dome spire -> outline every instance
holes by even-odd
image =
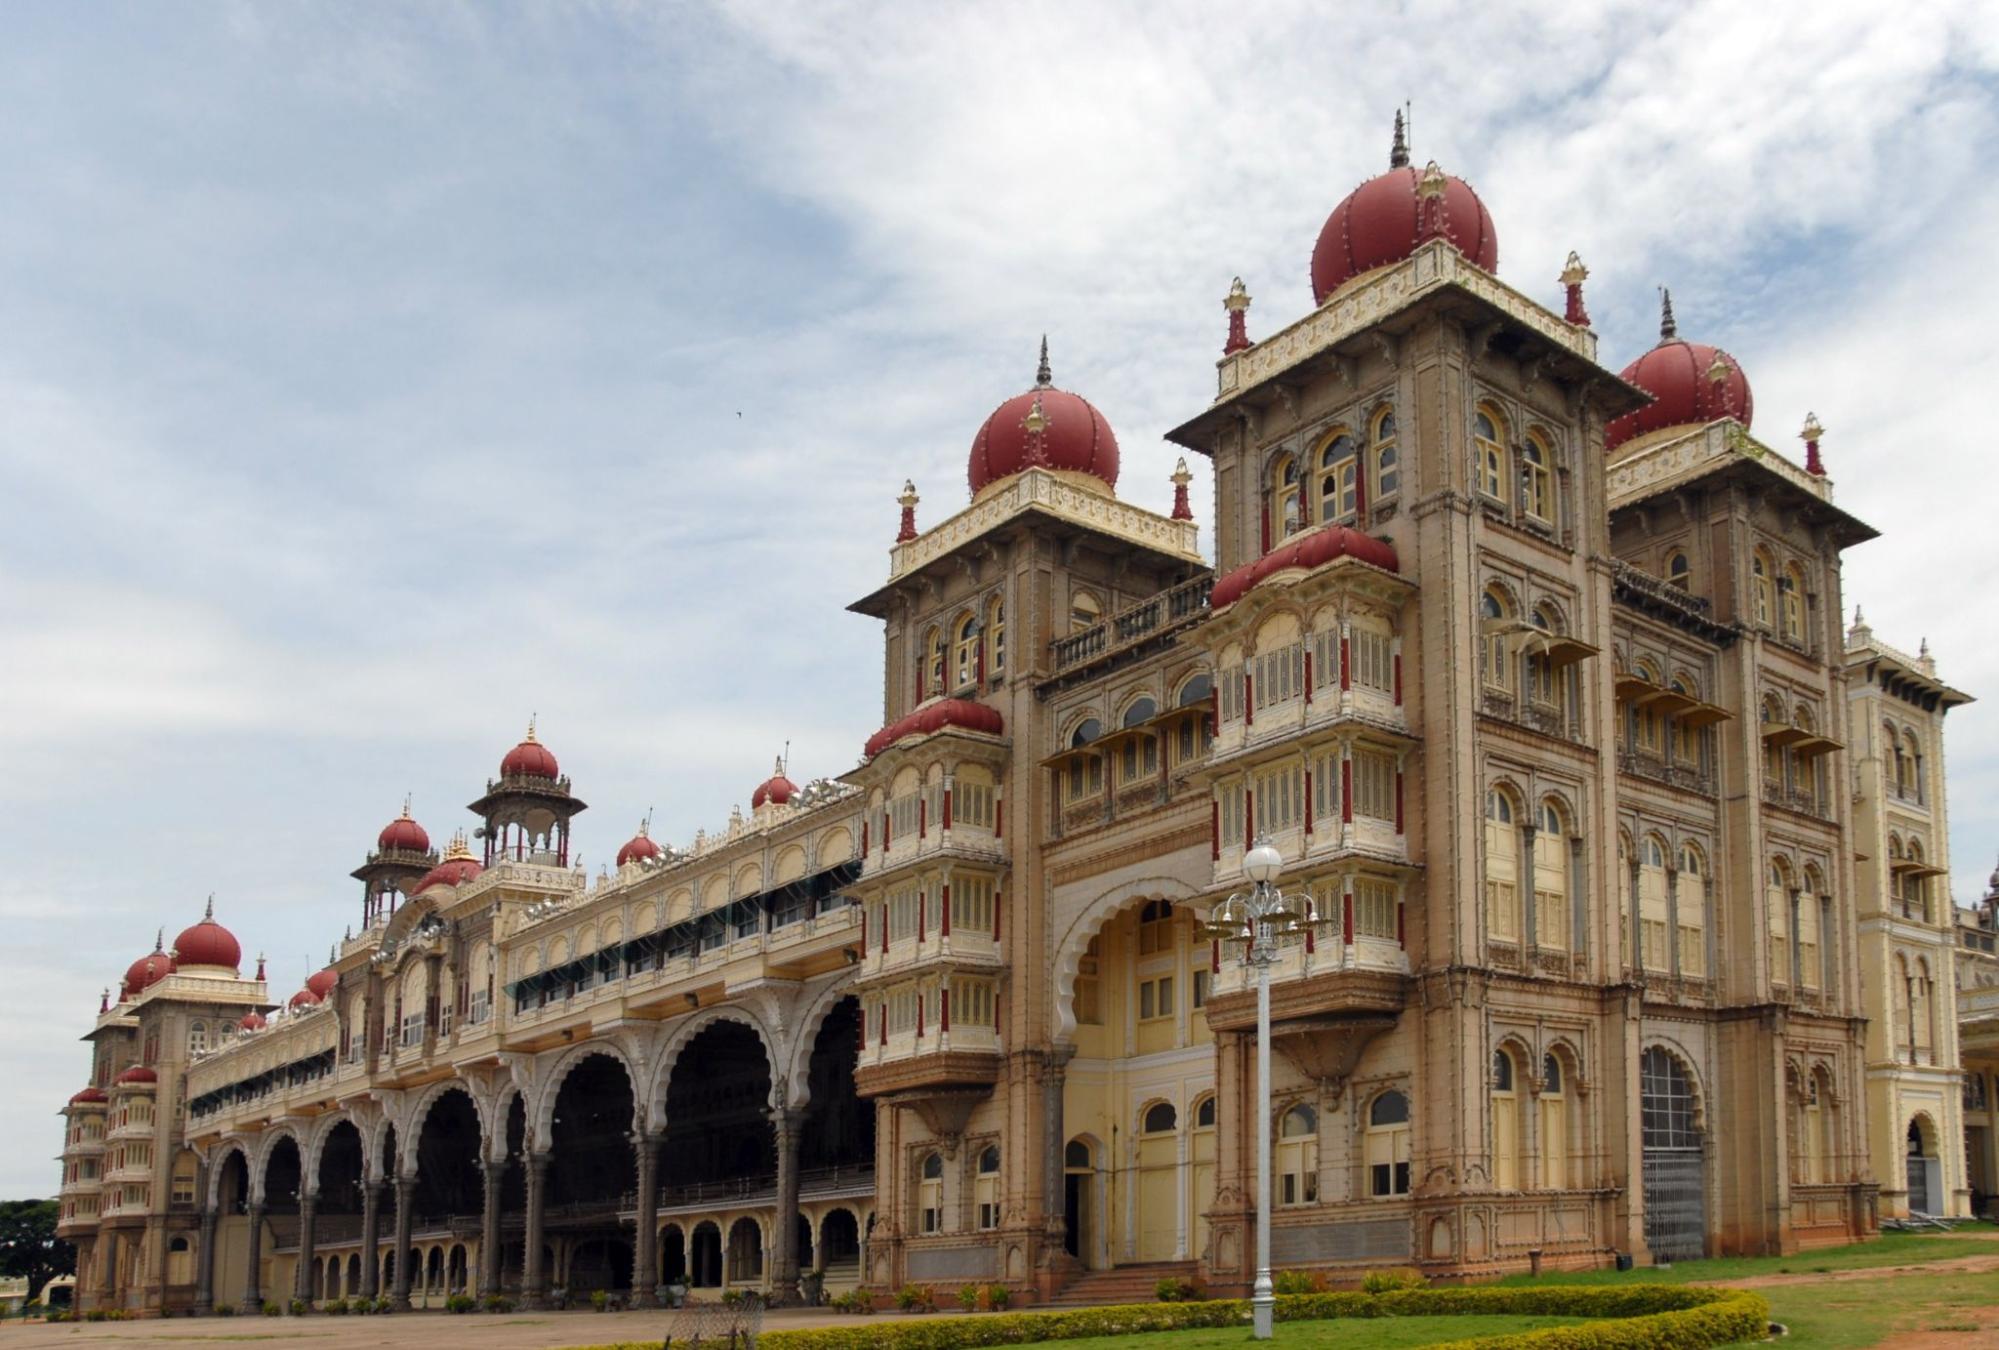
[[[1799,434],[1806,446],[1806,471],[1813,476],[1824,477],[1825,471],[1820,449],[1820,441],[1825,431],[1814,413],[1808,412],[1804,426]]]
[[[1189,485],[1192,476],[1188,469],[1185,457],[1181,456],[1177,461],[1175,470],[1171,477],[1175,492],[1174,501],[1171,518],[1177,520],[1189,520],[1193,519],[1189,498]]]
[[[214,899],[212,891],[208,896],[203,918],[205,922],[213,922],[214,918]]]
[[[1578,253],[1572,250],[1568,256],[1565,267],[1558,279],[1565,289],[1566,295],[1565,320],[1572,325],[1585,328],[1590,327],[1590,320],[1584,304],[1583,285],[1589,274]]]
[[[1252,301],[1240,276],[1233,278],[1230,290],[1224,300],[1224,307],[1228,314],[1228,335],[1224,349],[1224,355],[1231,355],[1252,345],[1246,334],[1246,313]]]
[[[1036,380],[1036,388],[1052,388],[1052,373],[1050,364],[1047,335],[1043,333],[1041,340]]]
[[[1390,161],[1390,168],[1400,168],[1407,167],[1410,161],[1403,110],[1398,108],[1395,113]]]
[[[1662,344],[1677,339],[1677,327],[1672,307],[1669,288],[1661,286],[1660,291],[1662,303],[1660,330],[1660,340]]]
[[[904,488],[897,500],[901,510],[900,523],[895,542],[902,543],[916,539],[918,535],[915,512],[920,499],[914,487],[913,480],[906,480]]]

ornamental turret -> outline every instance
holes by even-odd
[[[440,863],[439,856],[431,847],[427,832],[410,816],[410,804],[406,798],[401,815],[384,827],[378,836],[377,847],[351,875],[364,883],[364,929],[385,921],[412,892],[410,885]]]
[[[571,820],[587,806],[570,791],[570,780],[561,774],[556,756],[537,738],[535,724],[531,718],[525,738],[502,758],[499,777],[488,782],[484,795],[468,807],[485,819],[476,836],[484,841],[484,865],[510,861],[565,867],[569,864]]]

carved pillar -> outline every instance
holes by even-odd
[[[410,1291],[412,1282],[411,1239],[415,1177],[398,1176],[395,1181],[396,1209],[395,1230],[393,1306],[399,1311],[410,1308]]]
[[[379,1293],[380,1256],[379,1251],[380,1201],[384,1184],[378,1180],[364,1180],[362,1188],[363,1207],[362,1220],[362,1274],[360,1297],[373,1300]]]
[[[1058,1249],[1062,1243],[1065,1213],[1064,1200],[1064,1152],[1066,1140],[1064,1129],[1064,1099],[1067,1063],[1074,1050],[1058,1046],[1048,1052],[1043,1064],[1042,1075],[1044,1150],[1044,1175],[1045,1215],[1050,1240]]]
[[[302,1191],[299,1197],[300,1230],[298,1263],[295,1275],[295,1297],[309,1303],[314,1301],[317,1292],[316,1251],[316,1193]]]
[[[798,1145],[803,1122],[803,1112],[797,1108],[781,1107],[771,1111],[777,1154],[776,1211],[771,1280],[771,1299],[777,1306],[790,1306],[798,1302],[798,1257],[796,1240],[799,1197]]]
[[[658,1238],[658,1195],[657,1166],[662,1136],[658,1131],[636,1132],[633,1137],[637,1166],[637,1192],[632,1303],[633,1308],[658,1307],[659,1264],[657,1248]],[[779,1211],[783,1210],[783,1154],[780,1148],[779,1175]]]
[[[543,1261],[544,1215],[547,1176],[552,1155],[547,1152],[531,1151],[526,1156],[526,1201],[524,1271],[521,1307],[528,1309],[545,1309],[547,1273]]]
[[[263,1209],[261,1203],[253,1203],[247,1210],[249,1222],[246,1250],[246,1274],[245,1293],[239,1305],[239,1314],[256,1315],[262,1312],[261,1273],[261,1228],[263,1220]]]
[[[205,1207],[200,1216],[199,1250],[197,1257],[197,1288],[193,1311],[196,1316],[205,1316],[213,1313],[214,1255],[218,1215],[213,1207]]]
[[[506,1164],[504,1160],[497,1162],[481,1158],[484,1183],[480,1256],[477,1290],[479,1297],[484,1298],[500,1293],[502,1243],[501,1232],[502,1208],[502,1193]]]

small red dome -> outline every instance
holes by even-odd
[[[998,711],[985,705],[961,699],[943,699],[925,706],[888,725],[869,738],[864,748],[864,758],[871,758],[905,737],[930,734],[949,726],[955,726],[970,731],[997,736],[1004,733],[1004,719]]]
[[[155,950],[133,962],[124,975],[124,998],[129,999],[175,971],[177,967],[173,960],[157,942]]]
[[[1723,418],[1733,418],[1746,429],[1752,424],[1754,396],[1742,366],[1723,349],[1678,339],[1668,294],[1662,301],[1661,342],[1624,369],[1622,379],[1653,395],[1654,403],[1611,421],[1604,432],[1607,451],[1635,437],[1668,427],[1701,425]]]
[[[758,786],[754,791],[751,798],[752,808],[762,807],[766,802],[778,805],[788,804],[798,790],[797,785],[785,775],[782,758],[775,765],[773,775]]]
[[[554,780],[559,777],[559,766],[555,756],[537,740],[534,724],[531,720],[526,737],[502,758],[501,777],[532,777]]]
[[[378,849],[385,852],[398,850],[421,853],[429,851],[430,843],[427,833],[419,823],[412,819],[407,802],[401,815],[383,828],[378,837]]]
[[[268,1024],[263,1015],[253,1010],[245,1014],[237,1023],[238,1029],[246,1032],[260,1030]]]
[[[1311,271],[1315,299],[1321,303],[1347,281],[1366,272],[1405,259],[1426,239],[1441,235],[1483,271],[1496,271],[1498,255],[1496,231],[1489,212],[1474,190],[1462,180],[1429,166],[1421,172],[1409,164],[1401,120],[1398,114],[1390,171],[1362,184],[1336,206],[1323,227],[1313,251]],[[1421,186],[1432,174],[1441,194],[1441,211],[1436,218],[1425,218],[1429,209]]]
[[[203,920],[178,934],[173,949],[173,962],[176,970],[188,967],[214,967],[237,971],[241,960],[240,944],[233,934],[213,919],[213,900],[211,896]]]
[[[113,1080],[113,1085],[152,1084],[157,1082],[158,1075],[153,1069],[140,1065],[135,1065],[118,1074]]]
[[[1391,544],[1343,525],[1329,525],[1282,544],[1260,559],[1231,570],[1214,583],[1209,602],[1211,611],[1218,611],[1240,599],[1244,594],[1270,576],[1290,569],[1309,570],[1340,557],[1350,557],[1389,572],[1399,572],[1399,560]]]
[[[323,997],[309,987],[302,989],[293,995],[289,1001],[288,1006],[294,1010],[301,1010],[317,1006],[323,1003]]]
[[[661,857],[664,851],[660,844],[650,838],[647,826],[642,823],[638,833],[621,847],[616,856],[616,865],[621,868],[631,861]]]
[[[101,1104],[108,1101],[106,1094],[95,1086],[87,1086],[69,1099],[69,1105]]]
[[[338,983],[338,971],[329,967],[309,976],[305,987],[323,999],[330,996]]]
[[[461,836],[455,840],[450,854],[438,865],[430,870],[409,893],[412,897],[437,886],[459,886],[477,877],[483,870],[482,864],[471,855]]]
[[[1119,473],[1119,451],[1114,433],[1102,413],[1080,396],[1052,387],[1045,338],[1035,387],[1001,404],[980,427],[969,454],[968,481],[974,496],[989,484],[1034,467],[1091,474],[1114,490]]]

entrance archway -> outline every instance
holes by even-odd
[[[1064,1167],[1064,1249],[1088,1269],[1099,1266],[1094,1202],[1097,1185],[1095,1150],[1091,1141],[1076,1137],[1065,1146]]]
[[[619,1291],[629,1289],[632,1273],[631,1249],[619,1216],[624,1196],[636,1188],[636,1159],[630,1140],[634,1110],[634,1087],[621,1060],[606,1054],[591,1054],[572,1067],[558,1090],[552,1117],[552,1155],[545,1223],[550,1236],[565,1235],[573,1240],[567,1286],[573,1299],[585,1297],[594,1290]]]
[[[719,1288],[722,1283],[723,1270],[721,1230],[713,1221],[704,1221],[696,1226],[693,1235],[690,1254],[690,1285],[696,1288]]]
[[[1941,1198],[1940,1163],[1934,1143],[1934,1130],[1925,1116],[1919,1115],[1911,1119],[1906,1136],[1906,1179],[1908,1191],[1908,1207],[1911,1216],[1937,1214],[1936,1201]]]
[[[1693,1080],[1680,1060],[1660,1046],[1647,1049],[1641,1057],[1642,1153],[1646,1243],[1656,1261],[1696,1260],[1706,1254],[1705,1195],[1705,1156]]]
[[[820,1226],[819,1245],[820,1269],[825,1272],[829,1284],[847,1280],[858,1280],[860,1272],[860,1238],[858,1221],[852,1210],[834,1209],[825,1215]]]
[[[673,1203],[673,1192],[724,1181],[776,1179],[775,1136],[768,1116],[772,1076],[761,1038],[749,1027],[733,1020],[716,1020],[695,1035],[674,1064],[665,1099],[667,1128],[660,1169],[663,1201]]]

